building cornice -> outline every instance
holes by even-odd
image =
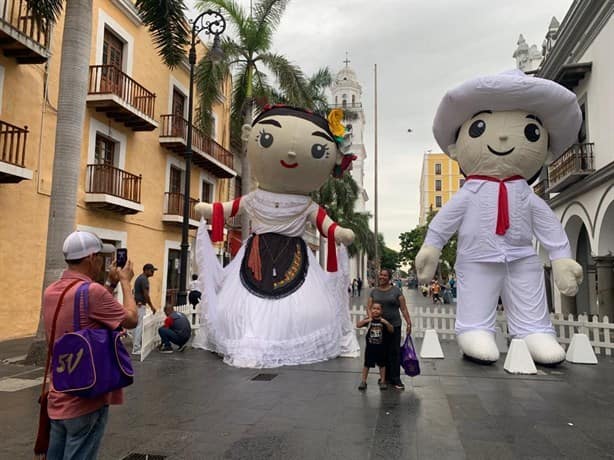
[[[614,161],[613,161],[596,171],[581,181],[571,186],[552,198],[548,200],[550,207],[555,208],[565,205],[579,196],[592,190],[604,184],[610,184],[614,179]]]
[[[134,24],[142,27],[143,23],[139,16],[138,11],[134,5],[130,0],[111,0],[111,3],[120,9]]]
[[[583,55],[610,18],[614,11],[614,2],[610,0],[575,0],[559,29],[559,34],[553,48],[547,55],[535,75],[543,78],[554,79],[559,70],[564,64],[577,62]]]

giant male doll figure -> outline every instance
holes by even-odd
[[[474,78],[449,91],[442,100],[435,116],[433,130],[436,140],[445,153],[457,161],[467,179],[464,185],[431,221],[424,244],[416,258],[418,276],[422,282],[431,279],[436,269],[441,249],[453,234],[458,230],[458,242],[456,268],[458,297],[456,324],[457,340],[462,351],[468,358],[487,363],[496,361],[500,355],[494,339],[497,297],[502,296],[511,337],[524,339],[534,360],[541,364],[552,365],[564,360],[565,352],[557,342],[547,309],[543,268],[533,246],[533,236],[550,255],[555,284],[564,295],[574,296],[582,279],[582,268],[572,259],[569,241],[559,221],[547,204],[532,191],[528,183],[536,178],[548,158],[549,152],[556,157],[576,141],[581,122],[581,113],[574,93],[552,81],[525,75],[522,71],[511,71],[492,76]]]

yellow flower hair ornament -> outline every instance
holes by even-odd
[[[337,139],[340,143],[342,141],[346,131],[344,125],[341,123],[343,119],[344,115],[343,110],[339,109],[333,109],[329,113],[327,118],[329,126],[331,132]]]

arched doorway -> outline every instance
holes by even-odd
[[[605,194],[603,200],[604,205],[609,202],[603,214],[603,218],[597,220],[597,257],[595,257],[595,263],[597,275],[597,285],[598,313],[600,317],[607,316],[611,322],[614,317],[614,185]]]
[[[575,311],[569,313],[578,314],[586,314],[595,313],[596,301],[595,296],[596,274],[595,265],[591,253],[590,243],[588,233],[586,228],[583,224],[579,232],[576,248],[576,260],[582,267],[584,275],[584,281],[579,287],[575,300]]]

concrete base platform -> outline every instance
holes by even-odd
[[[456,342],[441,341],[446,360],[421,360],[422,374],[415,378],[401,376],[407,388],[404,392],[378,389],[376,372],[370,372],[366,393],[357,391],[363,359],[341,358],[315,365],[263,370],[230,368],[212,353],[196,350],[166,355],[155,352],[143,363],[135,362],[136,382],[126,392],[125,405],[111,408],[109,422],[99,458],[103,460],[119,460],[132,453],[165,455],[169,459],[383,459],[566,458],[600,459],[610,458],[614,449],[614,358],[600,357],[600,366],[582,366],[563,364],[555,368],[539,368],[534,376],[510,375],[503,370],[503,360],[487,367],[462,360]],[[37,418],[38,386],[10,392],[0,392],[0,427],[2,431],[2,458],[30,459]],[[43,370],[0,364],[6,375],[12,370],[21,379],[39,379]]]

